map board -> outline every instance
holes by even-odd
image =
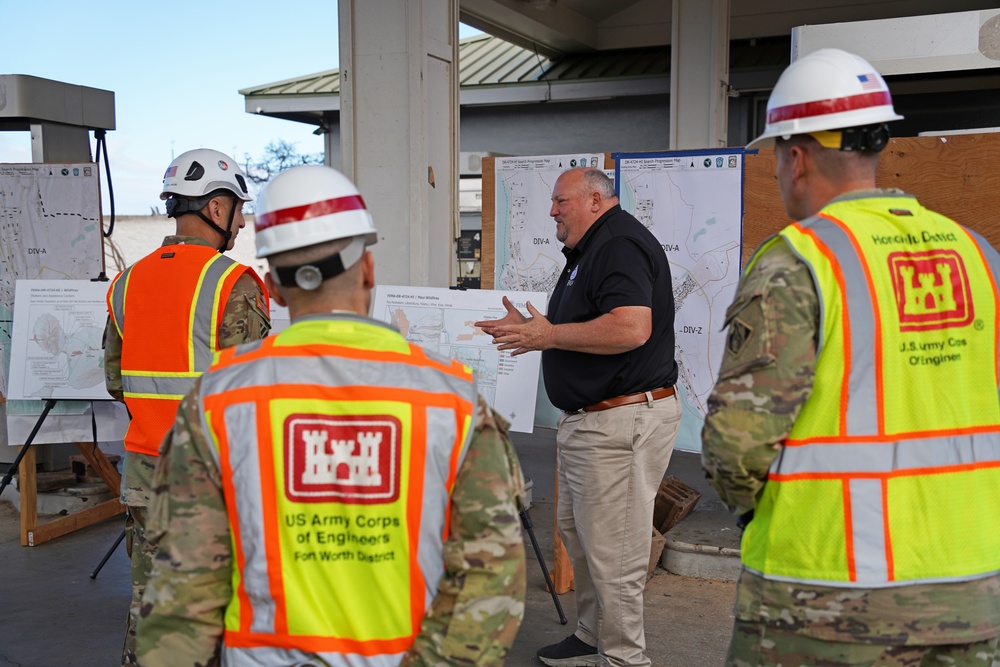
[[[414,287],[377,285],[372,307],[372,318],[392,324],[409,341],[437,354],[457,360],[475,369],[478,390],[485,400],[510,423],[512,431],[532,433],[540,363],[540,354],[527,354],[514,357],[492,344],[492,337],[473,325],[475,321],[503,318],[506,314],[501,298],[506,295],[523,313],[527,313],[525,302],[530,301],[533,307],[544,312],[549,295],[541,292],[528,293],[485,290],[454,290],[446,288]]]
[[[568,169],[581,166],[604,167],[604,153],[589,154],[495,158],[495,200],[496,204],[495,253],[495,287],[499,290],[530,291],[552,293],[565,261],[561,251],[563,245],[556,239],[556,226],[549,213],[553,188],[557,177]]]
[[[670,265],[675,305],[676,358],[679,368],[677,387],[683,413],[676,447],[694,452],[701,449],[701,433],[708,397],[714,386],[725,343],[725,312],[732,301],[740,278],[743,199],[743,149],[716,150],[660,153],[616,154],[616,186],[622,208],[632,214],[654,234],[664,249]]]
[[[112,400],[106,389],[103,354],[103,335],[107,312],[105,297],[108,283],[70,280],[18,280],[16,286],[17,309],[15,313],[11,345],[11,361],[7,394],[9,399],[40,400],[52,399]]]
[[[98,168],[93,164],[0,164],[0,418],[6,416],[10,444],[18,444],[21,431],[34,425],[43,404],[39,401],[6,401],[16,282],[20,280],[87,280],[98,277],[103,269],[103,255]],[[65,442],[64,438],[76,438],[75,429],[60,430],[58,414],[81,414],[86,407],[79,403],[61,402],[51,412],[45,428],[38,435],[37,442]],[[80,433],[90,438],[90,420],[88,416],[80,425]],[[59,436],[55,440],[47,438],[47,433]],[[26,416],[25,420],[16,420],[19,415]]]
[[[654,153],[613,153],[615,164],[615,182],[621,205],[650,229],[660,242],[670,262],[675,303],[676,358],[679,366],[678,389],[684,411],[676,447],[690,451],[700,451],[700,436],[707,398],[714,384],[725,340],[724,315],[740,278],[744,157],[742,148],[713,150]],[[549,212],[552,188],[558,175],[572,167],[563,156],[495,159],[495,209],[496,285],[505,289],[532,289],[550,294],[565,263]]]

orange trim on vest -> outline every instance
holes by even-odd
[[[458,462],[461,455],[461,447],[455,447],[452,452],[452,456],[449,462],[449,473],[446,482],[447,488],[449,492],[453,489],[457,476],[458,466]],[[462,414],[456,414],[456,420],[455,431],[458,438],[464,438],[465,434],[465,424]],[[445,509],[445,519],[442,540],[447,540],[450,533],[450,514],[451,508],[450,503]]]
[[[972,242],[984,266],[989,266],[990,264],[986,259],[979,244],[965,227],[959,226],[959,228]],[[1000,350],[1000,308],[997,308],[995,314],[995,324],[996,338],[993,350]],[[1000,360],[994,358],[994,367],[996,383],[1000,388]],[[991,282],[995,303],[1000,304],[1000,293],[996,282]]]
[[[853,526],[853,519],[851,509],[850,479],[842,479],[842,497],[845,526],[844,531],[847,562],[849,576],[849,580],[854,583],[857,579],[856,564],[854,553]]]
[[[214,432],[218,436],[217,445],[220,453],[219,460],[222,488],[227,507],[236,507],[236,493],[232,483],[233,477],[233,471],[230,464],[230,449],[226,430],[215,427]],[[246,558],[241,546],[242,540],[238,521],[230,521],[230,526],[236,569],[239,573],[245,571]],[[241,625],[249,626],[252,610],[248,595],[241,579],[240,584],[235,588],[240,608],[239,612]],[[210,407],[206,406],[205,412],[207,416],[213,423],[220,419]]]
[[[277,497],[276,472],[272,448],[257,447],[257,454],[260,473],[261,503],[263,520],[264,540],[270,594],[275,603],[274,630],[282,635],[288,633],[288,600],[284,593],[285,587],[283,574],[279,532],[279,515],[277,507]],[[258,401],[255,407],[256,423],[257,434],[271,434],[271,421],[267,403]],[[250,630],[249,622],[242,627],[246,630]]]
[[[409,354],[392,351],[385,352],[364,350],[354,347],[324,344],[318,344],[287,346],[275,346],[277,336],[268,336],[257,349],[241,353],[237,359],[232,353],[219,355],[215,365],[220,366],[235,363],[249,362],[265,356],[277,357],[329,356],[350,358],[361,361],[384,362],[398,362],[403,359],[412,366],[434,368],[454,377],[469,379],[473,375],[459,362],[443,363],[426,355],[422,348],[411,344]]]
[[[769,473],[768,478],[778,482],[819,480],[858,479],[867,479],[886,480],[890,479],[953,473],[1000,468],[1000,461],[981,461],[983,462],[955,465],[951,465],[945,468],[933,467],[914,468],[885,472],[837,472],[821,473],[817,472],[784,474],[780,473]]]
[[[895,570],[892,546],[892,541],[890,523],[888,519],[890,515],[888,501],[888,478],[883,478],[880,485],[881,499],[883,522],[885,552],[887,579],[890,581],[895,581]]]
[[[356,654],[364,656],[373,656],[406,652],[413,645],[413,636],[400,637],[384,640],[358,640],[336,637],[295,635],[296,650],[314,653],[327,653]],[[288,648],[281,635],[261,634],[239,631],[226,631],[224,640],[225,646],[233,648],[250,648],[267,647]]]
[[[324,387],[315,397],[321,400],[392,401],[422,404],[428,407],[455,408],[455,394],[440,394],[417,389],[350,386],[352,387]],[[287,383],[265,387],[247,387],[228,390],[225,395],[232,397],[231,403],[253,403],[266,405],[269,398],[279,399],[294,398],[301,394],[300,384]],[[207,412],[211,412],[220,405],[219,394],[204,398],[204,407]]]
[[[852,362],[851,353],[851,335],[850,324],[845,303],[841,313],[841,327],[843,338],[843,344],[844,366],[842,374],[840,402],[839,435],[843,437],[847,432],[847,407],[849,399],[849,381]],[[846,296],[846,283],[835,255],[827,245],[822,242],[814,230],[805,227],[798,223],[792,225],[802,233],[810,237],[815,245],[827,259],[836,279],[841,294]]]
[[[881,304],[875,289],[875,282],[872,276],[867,257],[860,245],[855,234],[843,221],[826,213],[820,213],[818,217],[823,217],[838,226],[849,240],[853,247],[865,274],[867,288],[869,293],[870,301],[873,305],[873,327],[874,341],[882,341],[882,327]],[[875,396],[877,433],[885,434],[885,418],[883,364],[883,344],[877,343],[874,348]],[[838,275],[842,294],[846,297],[845,287],[842,276]],[[844,416],[846,418],[846,410]]]
[[[218,352],[213,363],[213,367],[227,364],[232,361],[236,351],[234,346],[230,348],[227,348]],[[273,339],[273,335],[262,340],[261,345],[265,344]]]
[[[999,430],[995,425],[984,425],[953,429],[947,429],[920,431],[903,431],[889,434],[849,436],[825,436],[808,438],[786,439],[783,444],[789,447],[806,446],[816,444],[892,443],[904,439],[913,439],[973,435],[979,433],[995,433]]]
[[[411,641],[419,632],[421,622],[425,614],[425,580],[415,553],[411,555],[409,562],[410,599]],[[408,536],[410,545],[418,545],[422,515],[422,502],[426,478],[424,474],[410,475],[410,482],[407,508]],[[410,470],[424,471],[426,464],[426,447],[411,448]],[[426,409],[415,410],[411,408],[411,417],[414,433],[427,433]]]

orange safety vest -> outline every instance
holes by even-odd
[[[787,227],[779,236],[811,270],[821,306],[820,337],[814,387],[769,473],[759,505],[742,538],[743,565],[766,578],[847,587],[873,587],[970,580],[1000,572],[1000,538],[991,509],[1000,506],[1000,299],[997,294],[1000,255],[981,238],[905,195],[860,193],[835,199],[814,217]]]
[[[224,256],[211,247],[194,244],[177,244],[162,247],[121,272],[113,281],[107,295],[109,315],[122,340],[121,372],[124,397],[131,419],[124,441],[126,450],[149,455],[158,455],[160,443],[173,424],[179,402],[210,364],[214,353],[218,350],[218,330],[234,283],[245,273],[254,277],[266,293],[258,276],[250,268]]]
[[[232,596],[225,613],[224,664],[305,664],[320,657],[322,664],[348,667],[396,665],[415,640],[444,570],[443,545],[448,533],[448,513],[455,480],[470,441],[477,394],[471,368],[454,361],[432,357],[383,324],[359,316],[319,315],[304,317],[276,336],[222,351],[202,380],[199,405],[220,471],[233,545]]]

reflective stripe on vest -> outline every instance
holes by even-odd
[[[1000,534],[983,508],[1000,506],[1000,424],[997,279],[1000,257],[990,246],[946,218],[922,208],[911,196],[845,198],[825,207],[818,216],[786,228],[780,235],[811,270],[821,304],[820,339],[814,387],[772,467],[759,506],[743,537],[743,564],[771,579],[869,587],[972,579],[1000,572]]]
[[[204,426],[216,447],[234,546],[233,595],[225,613],[224,655],[230,664],[293,664],[319,656],[330,665],[395,665],[412,644],[444,570],[443,541],[446,537],[451,492],[468,444],[477,397],[471,369],[454,362],[431,358],[390,329],[370,320],[330,315],[306,318],[264,341],[224,351],[202,381],[201,402]]]
[[[178,404],[204,370],[208,368],[218,347],[217,333],[232,286],[248,268],[206,246],[180,244],[162,247],[160,255],[144,258],[118,275],[110,287],[108,295],[109,314],[122,339],[122,384],[125,401],[132,417],[125,439],[126,450],[156,455],[160,442],[172,424]],[[167,324],[179,321],[189,323],[183,330]],[[153,310],[158,315],[157,321],[150,321]],[[183,298],[177,299],[165,298],[167,294]],[[190,302],[183,295],[191,293]]]

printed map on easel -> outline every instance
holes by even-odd
[[[107,313],[105,298],[108,282],[57,280],[18,280],[16,292],[17,306],[11,344],[12,349],[7,398],[33,400],[51,399],[112,400],[105,387],[103,334]]]
[[[86,280],[98,277],[103,268],[98,169],[94,164],[38,164],[0,164],[0,354],[0,400],[7,387],[16,281],[20,279],[39,280],[67,279]],[[11,401],[5,405],[8,414],[31,414],[38,412],[38,402]]]

